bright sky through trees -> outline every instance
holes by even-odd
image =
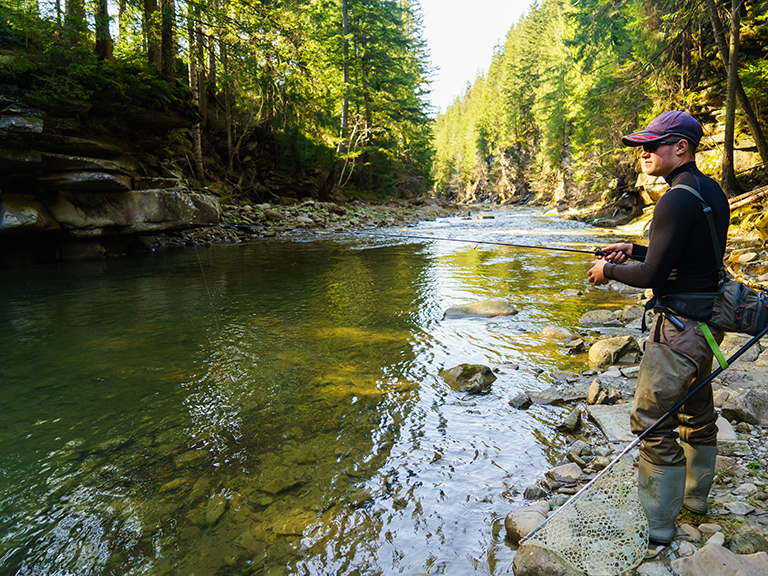
[[[491,61],[494,46],[503,45],[507,33],[531,4],[531,0],[421,0],[424,23],[424,34],[429,46],[432,65],[438,68],[431,86],[432,90],[431,101],[436,111],[438,107],[444,111],[466,87],[468,83],[473,83],[478,70],[487,71]]]

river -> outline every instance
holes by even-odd
[[[514,548],[504,539],[504,515],[524,502],[522,492],[563,456],[568,439],[555,428],[568,409],[540,405],[520,412],[507,403],[517,391],[547,388],[550,370],[585,370],[586,355],[567,356],[562,345],[537,334],[547,324],[575,328],[582,313],[598,307],[618,308],[632,301],[614,291],[590,288],[585,278],[591,255],[387,236],[397,234],[590,249],[605,243],[592,228],[526,211],[497,212],[494,219],[447,218],[406,229],[364,234],[323,233],[298,239],[161,250],[140,257],[3,270],[0,291],[0,575],[271,575],[510,574]],[[473,396],[453,392],[438,372],[464,362],[486,364],[500,370],[489,395]],[[521,312],[510,317],[442,319],[448,306],[493,298],[505,298]],[[579,289],[584,295],[563,295],[565,289]]]

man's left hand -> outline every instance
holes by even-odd
[[[597,286],[605,285],[609,283],[609,279],[605,277],[603,271],[606,261],[602,259],[598,259],[594,264],[587,274],[589,282],[590,282]]]

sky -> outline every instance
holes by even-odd
[[[495,46],[504,44],[508,30],[519,21],[521,15],[526,12],[533,0],[420,0],[423,15],[424,37],[428,44],[432,64],[437,70],[430,86],[432,90],[431,105],[444,111],[465,89],[468,82],[473,83],[478,71],[487,72],[491,62]]]

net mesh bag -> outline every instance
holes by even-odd
[[[646,516],[638,497],[636,479],[632,465],[625,456],[611,466],[590,486],[563,508],[525,542],[550,550],[575,569],[590,576],[618,576],[639,565],[644,558],[648,545],[648,524]]]

